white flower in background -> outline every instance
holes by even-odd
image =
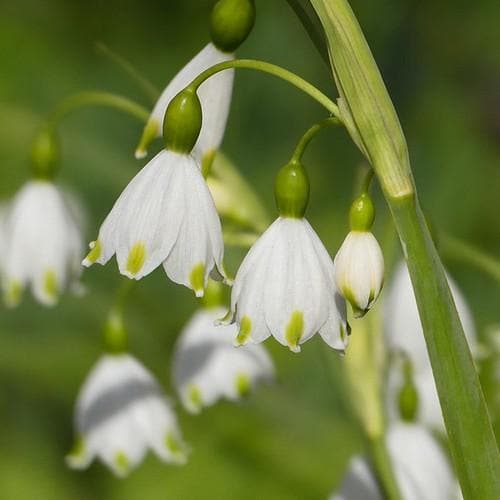
[[[403,500],[454,500],[459,498],[459,489],[447,459],[439,445],[428,431],[421,427],[414,425],[400,423],[391,425],[388,430],[387,437],[387,447],[392,463],[396,480]],[[330,500],[383,500],[384,496],[367,461],[360,457],[355,457],[351,462],[346,475],[338,491],[330,497]]]
[[[383,284],[384,274],[384,261],[381,249],[374,235],[368,231],[351,231],[345,239],[334,260],[335,274],[335,279],[338,287],[343,296],[350,302],[355,317],[361,317],[368,311],[380,293]]]
[[[163,150],[150,161],[132,180],[119,197],[100,229],[97,241],[91,243],[91,251],[82,263],[87,267],[96,262],[104,264],[116,253],[120,273],[137,280],[145,276],[162,264],[169,278],[194,290],[197,296],[202,296],[210,273],[219,278],[224,275],[222,264],[224,248],[220,220],[210,193],[196,162],[192,156]]]
[[[68,284],[72,285],[78,280],[81,268],[79,263],[83,247],[78,221],[73,212],[73,205],[65,197],[59,188],[50,181],[33,180],[25,184],[12,201],[4,226],[3,283],[4,297],[7,305],[14,306],[20,301],[24,287],[29,283],[36,300],[45,305],[51,306],[57,303],[60,294]]]
[[[271,335],[294,352],[300,352],[300,345],[309,339],[318,331],[327,344],[338,351],[344,351],[348,342],[348,325],[346,321],[345,302],[338,292],[334,281],[333,263],[327,251],[317,235],[305,218],[278,217],[274,223],[270,226],[248,252],[237,273],[232,291],[231,310],[233,318],[239,326],[237,341],[241,345],[249,341],[256,343],[262,342]]]
[[[65,459],[70,467],[80,469],[87,468],[94,459],[98,458],[119,476],[123,477],[141,462],[149,448],[164,462],[182,464],[186,462],[186,452],[173,410],[159,385],[148,370],[134,358],[126,353],[116,355],[105,355],[96,363],[81,390],[76,405],[75,423],[77,438],[74,449]]]
[[[198,92],[202,106],[203,118],[201,131],[193,150],[193,155],[201,163],[204,156],[216,151],[219,147],[223,138],[230,107],[234,75],[234,70],[230,69],[221,72],[210,78],[201,85]],[[234,55],[220,50],[210,42],[204,49],[195,56],[173,79],[164,90],[153,109],[135,154],[138,159],[146,156],[149,145],[155,138],[161,136],[165,112],[171,100],[204,70],[218,63],[234,59]]]
[[[221,398],[237,400],[249,393],[258,382],[271,379],[274,373],[272,361],[264,347],[260,345],[233,346],[236,333],[236,325],[215,326],[216,320],[221,318],[228,311],[221,307],[197,311],[181,333],[173,356],[173,380],[185,408],[190,412],[197,413],[202,407],[211,405]]]
[[[417,421],[437,429],[444,431],[444,425],[429,358],[426,347],[415,298],[410,278],[406,264],[402,261],[395,270],[393,279],[389,287],[383,309],[384,317],[384,326],[388,348],[395,353],[388,373],[387,404],[389,415],[393,418],[398,418],[398,395],[403,384],[402,365],[402,358],[397,354],[402,352],[411,363],[413,371],[413,382],[418,392],[418,402]],[[466,336],[472,351],[474,352],[476,336],[472,315],[462,294],[452,279],[448,275],[448,280]]]

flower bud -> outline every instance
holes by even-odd
[[[186,88],[176,95],[169,104],[166,111],[163,126],[163,135],[165,148],[170,151],[182,154],[189,154],[192,150],[198,138],[202,124],[202,107],[196,91],[190,88]]]
[[[216,47],[223,51],[229,53],[233,52],[245,41],[252,29],[255,21],[255,5],[253,0],[219,0],[215,5],[212,11],[210,23],[210,33],[212,41]]]
[[[400,415],[403,420],[409,422],[415,421],[417,415],[419,402],[418,399],[418,392],[413,379],[413,368],[410,360],[406,359],[403,365],[403,384],[399,392],[398,399],[398,403]]]
[[[57,139],[53,131],[47,127],[43,127],[38,134],[33,142],[31,151],[32,169],[34,178],[48,180],[53,179],[56,172],[59,158],[59,147]]]
[[[309,199],[310,186],[307,173],[302,164],[298,160],[293,160],[279,170],[276,178],[274,191],[276,203],[280,216],[285,217],[298,218],[302,218],[305,213]]]
[[[335,258],[335,279],[338,287],[345,299],[350,302],[355,317],[360,318],[368,311],[378,296],[383,285],[384,263],[382,252],[377,241],[371,232],[365,231],[351,231],[347,236]]]

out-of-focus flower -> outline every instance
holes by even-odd
[[[265,232],[248,252],[237,273],[232,291],[231,310],[232,316],[239,326],[237,341],[241,345],[249,341],[256,343],[264,341],[271,334],[282,344],[289,347],[293,352],[300,352],[300,346],[318,332],[327,344],[338,351],[344,351],[348,342],[348,325],[346,319],[345,302],[338,292],[333,277],[333,262],[319,238],[306,219],[293,217],[279,217]]]
[[[116,253],[120,273],[137,280],[145,276],[162,264],[169,278],[194,290],[197,296],[202,296],[210,274],[220,278],[224,276],[222,264],[224,248],[220,220],[210,193],[196,162],[191,155],[163,150],[150,161],[132,180],[124,190],[100,228],[98,239],[90,244],[91,250],[83,262],[84,267],[97,262],[103,265]]]
[[[219,147],[223,138],[230,107],[234,75],[234,70],[230,69],[222,72],[210,78],[202,84],[198,92],[202,106],[203,118],[201,131],[193,151],[193,154],[201,164],[205,155],[215,152]],[[173,98],[197,76],[206,69],[218,63],[230,60],[234,58],[233,54],[224,52],[217,48],[212,42],[203,48],[173,79],[164,90],[154,107],[150,117],[145,127],[135,154],[138,159],[146,156],[149,146],[153,140],[161,135],[164,117],[167,107]]]
[[[203,309],[195,313],[180,335],[173,358],[173,377],[176,388],[186,409],[194,413],[199,412],[202,407],[212,405],[222,397],[235,401],[248,394],[259,381],[272,379],[274,371],[272,361],[264,347],[260,345],[233,346],[236,333],[236,325],[215,326],[215,322],[227,312],[223,307]]]
[[[149,448],[162,460],[169,463],[183,464],[186,460],[186,450],[171,406],[157,382],[145,367],[128,354],[104,355],[94,367],[83,385],[76,404],[75,424],[77,437],[73,451],[65,459],[71,468],[84,469],[97,457],[121,478],[141,462]]]
[[[337,285],[342,294],[352,306],[355,317],[362,317],[370,308],[378,296],[382,287],[384,274],[384,262],[382,252],[376,239],[370,231],[351,231],[345,239],[334,260],[335,278]]]
[[[447,459],[439,445],[428,431],[417,425],[399,423],[390,425],[386,438],[388,450],[392,463],[395,476],[403,500],[453,500],[459,498],[459,489]],[[331,496],[329,500],[382,500],[384,496],[379,487],[369,464],[363,457],[355,457],[351,462],[346,475],[338,491]]]
[[[398,396],[404,383],[403,376],[402,363],[407,361],[411,362],[413,383],[417,391],[418,399],[418,408],[416,417],[418,421],[433,428],[444,431],[444,426],[436,388],[428,355],[414,294],[406,264],[402,261],[396,268],[392,282],[389,287],[383,309],[384,315],[384,326],[388,348],[395,353],[388,373],[387,396],[387,404],[389,415],[393,418],[399,418]],[[472,351],[474,352],[476,335],[472,315],[462,294],[452,279],[448,275],[448,280],[466,336]],[[404,353],[403,357],[397,354]]]
[[[33,180],[26,183],[16,195],[11,204],[4,224],[3,285],[5,303],[9,306],[18,305],[24,288],[30,282],[33,294],[37,301],[48,306],[56,305],[60,295],[66,286],[76,284],[80,275],[80,262],[83,246],[79,227],[71,205],[55,183],[45,180]]]

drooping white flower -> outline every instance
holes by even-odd
[[[31,180],[14,197],[5,221],[5,240],[3,274],[3,283],[4,297],[8,306],[15,306],[20,301],[24,287],[29,283],[36,300],[45,305],[51,306],[56,304],[61,293],[68,284],[73,284],[78,280],[81,268],[79,263],[83,248],[80,230],[71,205],[57,186],[53,182],[42,180]]]
[[[100,228],[98,239],[91,244],[91,251],[83,262],[84,267],[97,262],[103,265],[116,253],[120,273],[137,280],[145,276],[162,264],[169,278],[194,290],[197,296],[202,296],[210,273],[220,277],[224,274],[222,264],[224,250],[220,220],[210,193],[196,162],[192,156],[163,150],[150,161],[132,180],[124,190]]]
[[[444,431],[444,425],[429,358],[426,347],[413,289],[406,264],[402,261],[395,270],[393,279],[389,287],[383,309],[386,339],[389,349],[395,353],[403,352],[411,362],[413,370],[413,382],[418,392],[418,407],[417,420],[436,429]],[[401,357],[395,355],[388,374],[387,393],[387,405],[390,417],[397,418],[399,413],[398,406],[398,395],[403,383],[401,364]],[[476,335],[472,315],[462,294],[453,280],[448,275],[448,280],[466,336],[472,351],[474,351]]]
[[[123,477],[141,462],[149,448],[163,461],[169,463],[183,464],[186,460],[186,452],[174,413],[160,386],[149,371],[133,357],[127,354],[105,355],[96,363],[81,390],[76,403],[75,425],[77,438],[74,449],[65,459],[70,467],[80,469],[87,468],[94,459],[98,458],[119,476]]]
[[[335,274],[335,279],[340,292],[351,304],[355,317],[361,317],[368,311],[380,293],[383,284],[384,274],[384,261],[381,249],[374,235],[368,231],[351,231],[345,239],[334,260]]]
[[[213,152],[219,148],[223,138],[230,107],[234,75],[234,70],[230,69],[219,73],[210,78],[201,85],[198,94],[202,105],[203,119],[201,131],[193,150],[193,154],[201,164],[204,156]],[[146,156],[148,147],[152,140],[161,135],[164,117],[167,107],[171,100],[197,76],[206,69],[218,63],[232,60],[235,55],[219,50],[214,44],[209,43],[175,76],[164,90],[154,107],[135,153],[137,158],[142,158]]]
[[[300,352],[300,345],[309,339],[318,331],[327,344],[335,349],[343,352],[348,342],[348,326],[346,320],[345,302],[337,291],[333,276],[333,262],[319,238],[305,218],[278,217],[251,248],[238,270],[232,291],[231,310],[233,318],[239,326],[237,341],[241,345],[249,341],[256,343],[261,342],[272,335],[283,345],[295,352]]]
[[[271,379],[274,372],[272,361],[264,347],[260,345],[248,345],[235,348],[236,325],[216,326],[215,322],[227,312],[223,307],[209,309],[204,309],[195,313],[180,335],[173,358],[173,377],[175,386],[186,409],[194,413],[199,412],[202,407],[211,405],[221,398],[226,398],[234,401],[246,395],[258,382]]]
[[[420,426],[400,423],[389,427],[386,439],[389,455],[391,459],[395,476],[403,500],[454,500],[458,498],[459,489],[447,459],[440,447],[429,432]],[[365,458],[355,457],[351,462],[346,475],[338,491],[331,496],[329,500],[382,500],[384,496],[378,485],[371,468]]]

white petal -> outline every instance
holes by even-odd
[[[273,373],[272,363],[269,356],[262,346],[250,345],[239,348],[233,346],[236,330],[236,325],[224,326],[214,326],[215,319],[224,315],[225,310],[220,308],[215,310],[197,312],[181,333],[174,353],[173,374],[174,382],[184,404],[188,410],[195,412],[199,411],[201,406],[208,406],[216,402],[219,398],[224,397],[235,400],[240,397],[241,384],[248,385],[248,390],[258,381],[270,378]]]
[[[193,152],[200,163],[204,155],[211,150],[218,149],[222,140],[230,106],[234,74],[234,70],[225,70],[209,79],[200,86],[199,93],[203,114],[203,122],[201,132]],[[197,76],[206,69],[220,62],[231,60],[234,55],[225,53],[217,49],[213,44],[209,43],[174,77],[165,89],[156,104],[149,119],[149,128],[154,122],[156,135],[160,137],[163,126],[163,120],[167,107],[171,100]],[[136,155],[140,157],[147,153],[143,150],[137,150]]]
[[[430,370],[430,362],[428,356],[415,298],[408,271],[405,263],[401,262],[395,270],[394,276],[387,292],[383,310],[384,316],[384,325],[387,341],[391,349],[404,351],[411,359],[416,370]],[[472,351],[475,351],[476,335],[471,312],[462,294],[453,280],[448,275],[448,280],[466,336]]]
[[[194,160],[191,158],[182,165],[182,182],[179,188],[183,192],[184,198],[182,204],[182,219],[176,241],[171,251],[163,263],[165,271],[171,280],[194,289],[192,276],[193,270],[201,265],[203,266],[203,283],[205,288],[209,276],[215,266],[223,274],[222,263],[223,252],[222,231],[220,221],[214,203],[207,186]],[[203,294],[203,290],[195,290],[199,296]]]
[[[354,457],[349,464],[347,473],[342,482],[338,492],[330,496],[329,500],[384,500],[378,485],[375,479],[373,473],[365,459],[361,457]]]
[[[60,190],[52,182],[38,181],[29,181],[19,192],[13,201],[5,227],[7,242],[4,271],[5,275],[4,289],[12,283],[17,283],[21,286],[31,280],[34,295],[38,301],[46,305],[53,305],[70,277],[74,275],[75,254],[82,250],[76,242],[80,240],[80,231]]]
[[[366,311],[378,296],[382,287],[384,271],[384,260],[379,244],[371,232],[350,231],[335,258],[335,277],[338,288],[348,300],[353,301],[353,306],[360,311]]]
[[[75,423],[77,434],[83,438],[85,452],[81,461],[69,459],[69,465],[84,467],[93,456],[99,456],[116,474],[123,476],[140,462],[150,446],[162,458],[167,458],[166,438],[170,430],[178,432],[175,426],[175,419],[159,385],[145,368],[130,355],[104,355],[92,370],[84,384],[77,400]]]

